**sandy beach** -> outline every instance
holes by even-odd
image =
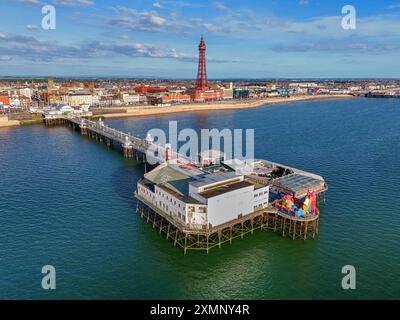
[[[5,127],[17,126],[20,125],[20,122],[16,120],[9,120],[7,116],[0,116],[0,128]]]
[[[300,96],[286,98],[278,97],[262,99],[254,101],[230,103],[201,104],[203,103],[195,104],[186,104],[163,107],[148,106],[138,107],[125,107],[127,112],[121,113],[115,113],[111,114],[97,115],[105,118],[106,119],[128,117],[156,115],[176,113],[189,112],[212,111],[234,110],[256,108],[264,105],[294,102],[313,100],[343,99],[355,98],[351,95],[340,95],[318,96],[313,96],[306,95]]]

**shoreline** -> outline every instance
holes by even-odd
[[[96,118],[112,119],[136,117],[140,117],[172,114],[177,113],[200,112],[226,111],[231,110],[240,110],[258,108],[267,105],[282,104],[287,103],[307,101],[332,100],[341,99],[346,99],[357,98],[351,95],[341,95],[313,96],[303,95],[305,96],[300,96],[285,98],[279,97],[267,98],[253,101],[241,102],[220,103],[208,104],[201,103],[197,104],[186,104],[163,107],[148,106],[134,107],[121,107],[126,109],[126,112],[122,113],[98,114],[93,116]],[[9,120],[7,116],[0,116],[0,128],[4,128],[24,125],[37,124],[38,120]]]
[[[17,120],[10,120],[9,121],[8,116],[0,116],[0,129],[3,128],[7,128],[21,125],[21,122]]]
[[[308,101],[329,100],[356,98],[351,95],[331,95],[329,96],[301,96],[286,98],[267,98],[249,102],[220,104],[186,104],[164,107],[146,107],[142,108],[134,107],[125,107],[127,112],[123,113],[103,114],[99,114],[95,115],[96,118],[111,119],[135,117],[141,117],[155,115],[164,115],[176,113],[211,111],[219,111],[238,110],[258,108],[267,105],[281,104],[286,103]]]

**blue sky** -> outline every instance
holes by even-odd
[[[248,77],[253,78],[287,78],[377,77],[400,78],[400,0],[359,0],[355,1],[293,0],[223,0],[219,1],[199,0],[157,0],[0,0],[0,75],[89,76],[157,76],[173,78],[194,78],[197,70],[197,46],[200,36],[204,34],[207,44],[208,72],[210,78]],[[341,26],[342,6],[352,4],[357,10],[357,29],[345,31]],[[47,3],[56,6],[56,30],[45,30],[41,29],[42,7]]]

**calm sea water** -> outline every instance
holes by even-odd
[[[48,128],[39,125],[5,129],[0,129],[0,298],[45,299],[147,299],[226,298],[241,299],[301,299],[400,298],[400,181],[400,100],[355,99],[345,100],[307,102],[269,106],[251,110],[185,114],[106,121],[112,126],[143,136],[151,127],[167,128],[168,120],[178,120],[178,128],[255,128],[256,156],[318,173],[325,177],[330,186],[326,203],[321,209],[320,236],[315,240],[293,241],[272,232],[259,232],[209,253],[191,252],[186,256],[140,218],[135,212],[136,201],[132,195],[136,182],[143,174],[143,165],[124,159],[119,153],[85,138],[65,127]],[[55,265],[57,272],[57,289],[49,292],[41,288],[41,267],[48,264]],[[357,272],[357,290],[349,292],[341,288],[341,270],[343,265],[355,265]]]

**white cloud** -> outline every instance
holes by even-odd
[[[53,4],[56,5],[64,6],[69,7],[86,7],[93,6],[94,4],[94,2],[90,0],[53,0]]]
[[[9,61],[11,56],[15,56],[22,60],[27,61],[55,62],[91,59],[102,57],[114,57],[117,55],[134,58],[149,58],[170,59],[186,61],[194,61],[196,57],[186,53],[180,52],[173,48],[166,48],[151,44],[113,41],[107,42],[95,41],[72,44],[61,44],[57,42],[41,40],[35,37],[8,33],[0,33],[0,47],[2,47],[2,61]]]
[[[227,10],[228,8],[224,3],[220,2],[216,2],[212,5],[214,5],[214,7],[220,10]]]
[[[37,5],[41,4],[39,0],[19,0],[17,1],[24,4],[33,5]]]
[[[394,4],[387,6],[387,9],[400,9],[400,3],[396,4]]]
[[[26,28],[29,30],[35,30],[39,29],[39,26],[37,25],[32,24],[28,24],[27,26],[26,24]]]
[[[154,4],[153,2],[153,7],[160,9],[163,8],[161,4],[159,2],[155,2]]]
[[[153,24],[158,26],[162,26],[165,25],[166,21],[167,20],[163,18],[155,15],[153,14],[148,14],[150,15],[145,15],[144,17]]]
[[[13,57],[11,56],[6,56],[0,55],[0,61],[4,62],[13,60]]]
[[[109,8],[113,11],[118,15],[106,20],[108,25],[111,25],[125,28],[130,30],[144,32],[163,32],[169,29],[177,29],[175,23],[169,20],[176,20],[171,17],[163,17],[155,11],[139,11],[135,9],[127,7],[117,6]]]

